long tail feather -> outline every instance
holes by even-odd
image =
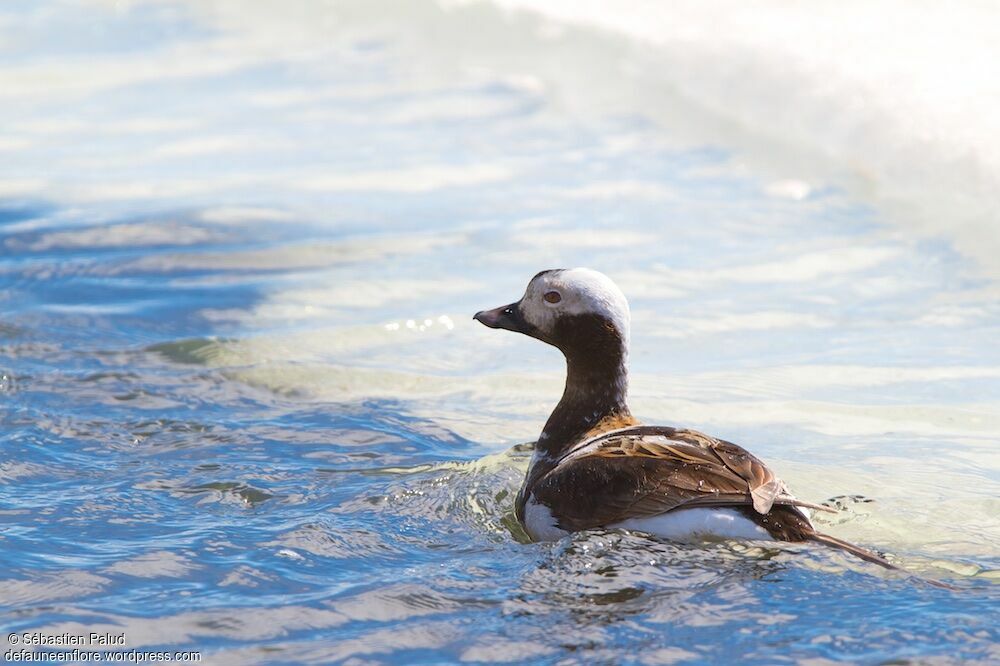
[[[862,559],[879,565],[892,570],[898,570],[901,568],[892,564],[876,553],[846,541],[818,532],[814,532],[809,538],[812,540],[846,551]]]
[[[823,512],[837,514],[838,510],[825,505],[813,503],[792,497],[780,496],[774,499],[774,504],[779,505],[786,505],[803,507]]]
[[[848,552],[862,559],[879,565],[887,569],[901,571],[916,579],[935,587],[952,591],[960,589],[946,583],[913,574],[889,562],[876,553],[846,541],[818,532],[813,532],[809,538],[814,541]]]

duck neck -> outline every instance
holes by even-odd
[[[548,419],[539,438],[536,450],[540,456],[553,460],[586,435],[598,434],[603,431],[634,424],[627,402],[628,380],[626,344],[619,337],[600,345],[565,352],[567,366],[567,377],[562,398]]]

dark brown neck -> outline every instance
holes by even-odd
[[[606,318],[590,315],[571,317],[554,331],[554,341],[564,354],[567,362],[567,376],[563,396],[545,424],[537,445],[540,456],[556,457],[601,423],[631,418],[627,403],[628,378],[627,361],[627,343],[622,334]]]
[[[537,448],[540,453],[555,458],[602,422],[631,418],[627,403],[628,380],[625,354],[618,354],[613,364],[604,365],[600,359],[567,357],[567,378],[562,398],[548,419],[538,440]]]

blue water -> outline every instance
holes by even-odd
[[[455,663],[987,663],[1000,660],[1000,347],[1000,289],[948,234],[918,235],[844,181],[770,172],[724,139],[706,140],[697,107],[622,74],[637,48],[582,29],[552,26],[483,5],[443,10],[434,3],[136,3],[69,6],[17,2],[0,9],[0,158],[0,627],[3,633],[124,632],[128,649],[200,650],[206,663]],[[577,265],[598,267],[619,282],[633,304],[633,410],[646,421],[692,426],[740,442],[768,461],[800,496],[815,502],[840,497],[841,514],[819,519],[829,533],[879,549],[911,572],[951,584],[945,590],[817,547],[735,543],[677,545],[623,532],[585,532],[552,544],[527,544],[511,513],[534,437],[560,393],[563,365],[554,350],[471,322],[471,313],[515,299],[538,269]]]

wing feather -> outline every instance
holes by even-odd
[[[774,505],[804,506],[825,511],[831,509],[795,499],[789,494],[785,485],[764,463],[739,446],[695,431],[653,426],[638,426],[609,432],[582,443],[561,458],[556,466],[537,481],[532,490],[534,496],[550,507],[564,528],[576,530],[610,524],[630,518],[655,515],[680,508],[740,506],[751,506],[759,515],[767,514]]]

